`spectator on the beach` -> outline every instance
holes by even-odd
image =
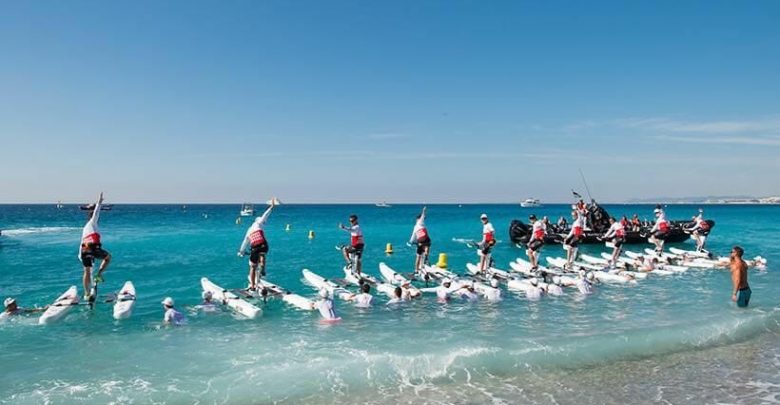
[[[736,302],[738,307],[747,307],[751,296],[751,290],[748,284],[747,275],[747,265],[743,259],[744,250],[738,246],[734,246],[730,255],[730,268],[732,275],[733,290],[732,301]]]

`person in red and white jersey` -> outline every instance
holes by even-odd
[[[610,217],[609,221],[610,223],[610,227],[606,233],[600,239],[608,241],[608,246],[610,242],[613,248],[612,257],[609,264],[614,267],[621,252],[622,245],[625,241],[625,228],[622,221],[617,221],[614,217]]]
[[[692,221],[694,225],[688,230],[691,234],[697,245],[697,251],[703,251],[706,240],[711,228],[709,223],[703,219],[703,210],[700,208],[697,216],[693,217]]]
[[[257,291],[257,280],[266,275],[266,256],[269,250],[268,242],[264,230],[264,226],[271,212],[275,206],[276,199],[272,197],[270,206],[266,210],[261,216],[257,217],[247,231],[238,252],[238,256],[242,257],[245,256],[247,247],[250,247],[249,268],[249,272],[248,276],[249,284],[249,291]],[[260,268],[259,277],[257,272],[258,264]]]
[[[567,252],[567,259],[566,268],[570,269],[574,260],[576,260],[579,243],[584,237],[585,220],[583,215],[576,210],[572,210],[572,216],[573,220],[571,228],[564,241],[564,248]]]
[[[480,219],[483,224],[482,238],[478,245],[478,254],[480,258],[479,268],[481,272],[485,272],[489,264],[489,256],[493,246],[496,245],[495,230],[487,215],[483,213],[480,217]]]
[[[111,256],[109,252],[102,248],[101,235],[98,228],[98,223],[103,201],[103,193],[101,192],[89,220],[83,228],[78,256],[84,268],[83,277],[84,296],[85,300],[91,300],[90,285],[92,281],[92,270],[95,259],[101,259],[102,261],[95,279],[96,284],[102,281],[102,277],[103,273],[108,266],[111,260]]]
[[[663,210],[660,205],[657,205],[654,211],[656,218],[656,222],[650,231],[651,235],[648,240],[648,241],[656,246],[655,250],[659,254],[663,252],[664,241],[671,229],[670,224],[666,218]]]
[[[415,264],[415,272],[419,271],[423,263],[428,263],[431,241],[425,222],[426,211],[426,207],[423,207],[422,212],[417,217],[409,242],[411,244],[416,244],[417,248]]]
[[[533,270],[538,270],[538,257],[540,250],[544,244],[544,238],[546,234],[546,228],[544,222],[537,219],[535,215],[529,215],[529,221],[532,225],[532,231],[527,246],[526,252],[532,267],[530,268]]]
[[[345,260],[348,266],[353,265],[350,259],[350,255],[355,255],[355,266],[353,270],[359,275],[361,274],[362,266],[362,255],[364,248],[364,240],[363,233],[358,223],[358,219],[357,215],[353,214],[349,218],[350,226],[346,228],[343,224],[339,224],[339,228],[350,233],[350,244],[342,249],[342,251]]]

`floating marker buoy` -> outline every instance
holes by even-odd
[[[436,265],[436,266],[440,268],[445,269],[447,268],[447,257],[446,253],[441,253],[440,252],[438,261]]]
[[[286,224],[285,231],[289,232],[291,229],[291,228],[290,224]]]
[[[241,217],[237,217],[236,221],[235,222],[236,226],[237,225],[241,224]]]
[[[308,238],[310,239],[314,239],[315,235],[314,231],[312,230],[310,230],[308,234]]]
[[[393,253],[392,243],[387,243],[385,253],[389,255]]]

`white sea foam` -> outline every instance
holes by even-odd
[[[9,236],[17,236],[34,234],[49,233],[63,233],[75,231],[79,229],[75,227],[26,227],[28,228],[23,228],[2,230],[2,235]]]

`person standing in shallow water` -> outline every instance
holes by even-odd
[[[736,302],[738,307],[747,307],[751,296],[751,290],[749,287],[747,277],[747,265],[743,259],[744,250],[738,246],[734,246],[730,255],[730,268],[732,276],[733,289],[732,300]]]

